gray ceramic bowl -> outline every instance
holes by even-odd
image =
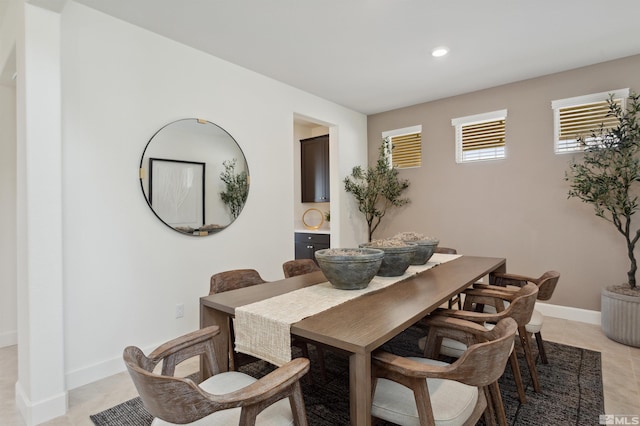
[[[376,275],[380,276],[389,277],[400,276],[404,274],[413,260],[418,247],[416,243],[410,242],[404,242],[405,246],[382,246],[378,245],[374,242],[369,243],[364,243],[360,244],[360,247],[365,248],[373,248],[382,250],[385,254],[379,269]]]
[[[425,240],[411,241],[417,244],[418,247],[416,251],[413,259],[411,263],[413,265],[421,265],[426,264],[433,254],[439,243],[439,240],[435,239],[428,239],[430,240]]]
[[[365,248],[333,248],[315,251],[315,256],[318,262],[320,268],[329,282],[337,289],[352,290],[366,288],[377,272],[385,255],[382,250]]]

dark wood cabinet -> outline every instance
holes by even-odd
[[[301,146],[301,182],[302,202],[330,202],[329,169],[329,134],[317,137],[300,140]]]
[[[330,234],[304,233],[300,233],[296,232],[294,235],[295,245],[295,259],[311,259],[317,263],[314,255],[317,250],[330,248]]]

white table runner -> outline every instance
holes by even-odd
[[[375,276],[366,288],[358,290],[341,290],[333,288],[329,281],[300,289],[254,303],[236,308],[235,313],[234,327],[236,339],[235,343],[237,351],[258,357],[276,365],[280,366],[291,360],[291,343],[290,326],[294,323],[370,292],[374,292],[438,265],[462,256],[435,253],[426,265],[411,265],[407,270],[404,275],[396,277],[383,277]]]

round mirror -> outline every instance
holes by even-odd
[[[152,136],[144,149],[140,164],[140,181],[143,194],[148,204],[156,216],[169,227],[181,233],[197,236],[204,236],[216,233],[230,225],[239,215],[247,199],[249,187],[249,172],[245,157],[237,142],[222,128],[206,120],[191,118],[178,120],[165,125]]]

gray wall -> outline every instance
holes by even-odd
[[[410,205],[394,211],[374,234],[374,238],[383,238],[401,231],[416,231],[439,237],[442,245],[454,247],[462,254],[507,257],[508,271],[537,276],[550,269],[556,269],[562,273],[558,287],[550,303],[559,305],[600,311],[600,290],[604,285],[624,283],[629,266],[624,239],[611,224],[595,216],[591,207],[575,199],[567,199],[568,184],[563,178],[573,155],[555,155],[553,149],[553,123],[552,100],[626,88],[640,90],[640,55],[613,61],[369,116],[368,125],[369,162],[375,161],[382,131],[422,124],[423,164],[420,168],[402,170],[400,175],[412,182],[407,194],[412,200]],[[455,164],[455,135],[450,119],[500,109],[508,109],[506,159],[466,164]]]

